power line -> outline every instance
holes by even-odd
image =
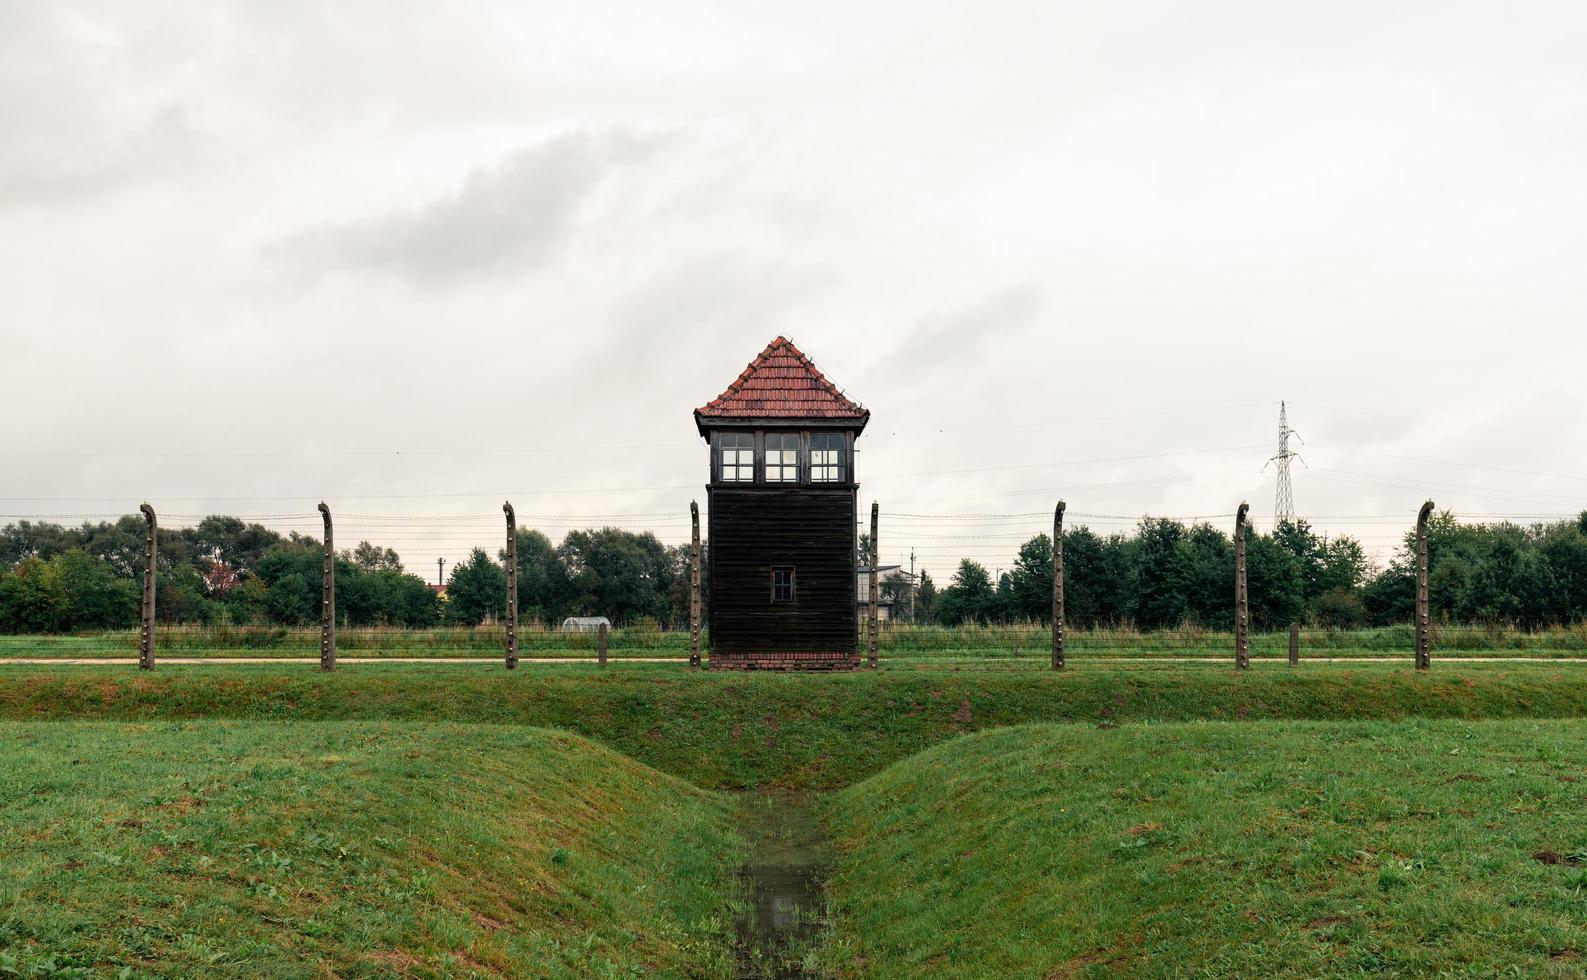
[[[1184,456],[1249,451],[1260,444],[1240,446],[1164,452],[1160,453],[1091,458],[1011,465],[998,467],[982,467],[954,470],[926,471],[904,473],[865,475],[865,480],[891,479],[947,475],[961,475],[988,472],[1000,472],[1013,470],[1034,469],[1136,461]]]
[[[999,499],[1009,497],[1038,496],[1057,496],[1078,491],[1170,485],[1193,483],[1213,477],[1238,476],[1249,476],[1249,470],[1243,471],[1191,475],[1160,479],[1125,481],[1115,481],[1087,484],[1071,484],[1061,487],[1050,487],[1022,490],[907,498],[889,498],[893,503],[908,504],[946,501]]]
[[[169,496],[158,494],[119,494],[111,496],[68,497],[14,496],[0,497],[0,501],[13,502],[35,501],[54,502],[98,502],[141,498],[158,501],[201,502],[205,501],[230,502],[333,500],[389,500],[488,497],[508,498],[519,496],[654,492],[690,489],[696,489],[701,485],[693,483],[680,485],[602,488],[583,488],[404,494],[329,494],[276,496]]]
[[[447,498],[496,497],[656,492],[697,489],[699,484],[691,484],[632,487],[576,488],[474,492],[404,494],[317,494],[325,499],[358,500],[436,499]],[[954,475],[1145,460],[1183,456],[1243,451],[1256,447],[1247,445],[1160,453],[1020,464],[1004,467],[985,467],[956,470],[866,475],[866,481],[945,475]],[[277,496],[174,496],[143,494],[146,499],[165,501],[187,501],[246,502],[310,500],[314,498],[307,495]],[[120,494],[100,497],[80,496],[4,496],[0,501],[13,502],[98,502],[127,499],[140,495]],[[1114,483],[1103,486],[1128,485]],[[1038,494],[1049,491],[1028,491]],[[1024,491],[1004,495],[1018,495]]]
[[[1587,477],[1562,475],[1526,470],[1419,457],[1355,449],[1332,447],[1310,444],[1311,448],[1334,452],[1432,464],[1454,467],[1540,477],[1575,482],[1587,483]]]
[[[567,454],[572,453],[602,453],[619,450],[625,451],[642,449],[677,451],[683,444],[653,441],[641,443],[532,448],[436,449],[397,449],[371,450],[306,448],[288,451],[247,451],[221,450],[179,451],[110,449],[106,450],[0,450],[0,457],[57,458],[288,458],[337,456],[364,457]],[[689,448],[698,448],[698,443],[691,443]]]
[[[1461,484],[1386,477],[1377,474],[1325,469],[1318,469],[1315,474],[1337,473],[1347,477],[1363,477],[1367,479],[1347,479],[1317,475],[1311,478],[1333,482],[1339,482],[1390,489],[1426,492],[1430,490],[1454,493],[1478,499],[1525,503],[1533,501],[1556,502],[1583,499],[1575,494],[1555,494],[1516,490],[1506,490],[1483,487],[1472,487]]]
[[[943,428],[911,430],[888,430],[879,432],[875,435],[888,437],[925,435],[930,436],[966,432],[983,433],[989,431],[1009,431],[1057,427],[1054,418],[1061,419],[1061,425],[1069,426],[1079,423],[1118,421],[1169,416],[1181,418],[1188,414],[1204,414],[1232,409],[1243,409],[1268,403],[1246,402],[1202,406],[1198,408],[1179,408],[1113,415],[1076,417],[1055,414],[1040,421],[965,428]]]

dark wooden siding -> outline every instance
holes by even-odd
[[[852,487],[760,486],[742,488],[717,486],[709,488],[710,634],[712,653],[857,652],[857,605],[854,553],[856,490]],[[771,602],[771,569],[784,565],[796,568],[796,597],[793,603]]]

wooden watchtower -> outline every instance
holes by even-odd
[[[869,412],[839,391],[792,342],[781,336],[770,343],[720,396],[694,412],[698,430],[711,447],[708,504],[710,667],[715,668],[780,669],[853,669],[859,665],[855,562],[857,498],[853,445],[868,421]]]

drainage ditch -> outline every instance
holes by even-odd
[[[833,867],[832,842],[816,811],[813,796],[780,792],[749,792],[740,797],[738,827],[749,844],[748,857],[740,872],[746,901],[737,915],[735,953],[739,977],[749,980],[796,980],[823,975],[817,968],[817,956],[829,925],[825,886]]]

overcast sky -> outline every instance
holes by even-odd
[[[1587,4],[1559,3],[639,3],[79,3],[0,0],[0,353],[7,423],[0,438],[0,510],[9,515],[126,513],[147,498],[174,524],[193,513],[306,514],[323,498],[341,515],[338,538],[388,540],[422,574],[476,538],[495,547],[503,498],[525,515],[619,515],[679,542],[689,499],[703,496],[707,456],[690,419],[776,334],[789,335],[874,416],[859,445],[862,497],[892,514],[1046,514],[1061,495],[1075,514],[1227,515],[1242,498],[1270,516],[1279,399],[1306,442],[1294,481],[1300,514],[1389,548],[1426,496],[1463,514],[1558,514],[1587,508],[1587,274]],[[959,553],[1001,566],[1042,516],[995,521],[884,521],[884,556],[945,572]],[[354,514],[422,518],[394,530]],[[525,516],[558,538],[560,521]]]

